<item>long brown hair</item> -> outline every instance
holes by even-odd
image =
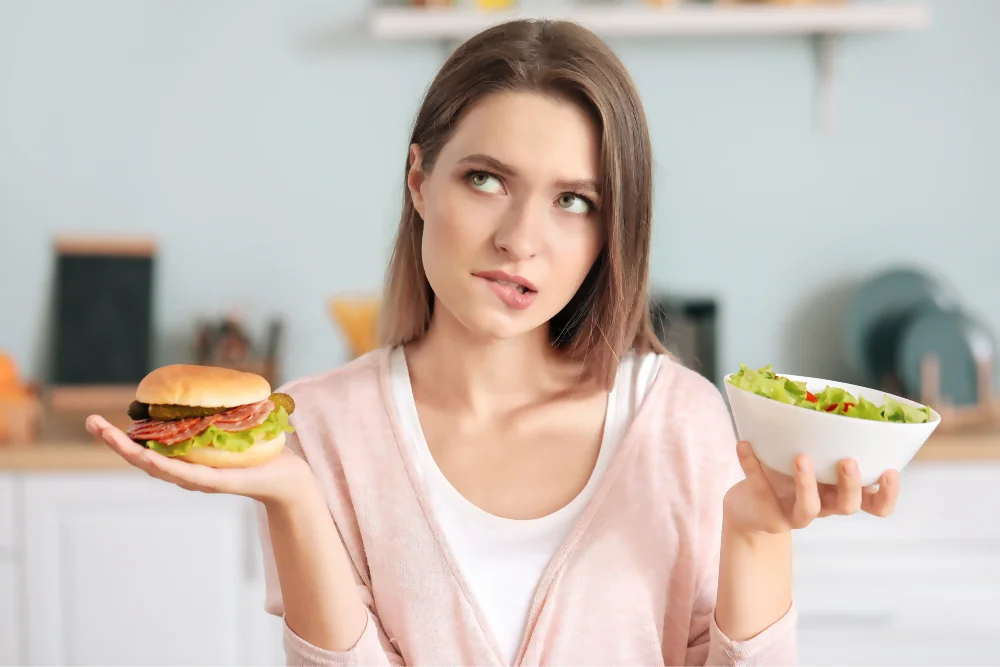
[[[601,214],[606,243],[575,297],[550,322],[550,342],[575,358],[584,359],[589,370],[610,384],[622,355],[629,350],[664,352],[651,325],[647,290],[652,208],[652,169],[651,146],[644,112],[633,82],[617,56],[595,34],[571,22],[517,20],[494,26],[469,39],[452,54],[430,85],[417,116],[409,143],[421,146],[424,171],[429,172],[463,115],[471,106],[492,93],[522,91],[541,93],[572,101],[591,114],[600,129]],[[421,248],[423,221],[415,210],[408,188],[404,188],[403,211],[387,273],[381,322],[383,343],[392,346],[416,340],[426,334],[433,310],[434,296],[422,265]],[[408,155],[403,179],[412,165]]]

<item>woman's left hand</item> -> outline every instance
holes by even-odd
[[[893,511],[899,492],[899,476],[897,470],[886,471],[879,480],[877,487],[862,488],[857,463],[851,459],[840,461],[838,485],[817,484],[811,461],[803,455],[796,457],[794,478],[763,467],[747,442],[739,442],[737,449],[738,457],[746,478],[737,483],[727,492],[725,500],[725,519],[731,528],[747,533],[762,533],[777,534],[808,526],[814,519],[832,515],[849,515],[861,511],[880,517],[889,516]]]

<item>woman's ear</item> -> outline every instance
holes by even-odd
[[[409,157],[410,165],[406,179],[407,185],[415,210],[422,219],[424,216],[424,202],[421,190],[423,184],[425,180],[425,176],[422,170],[422,152],[419,144],[413,144],[410,146]]]

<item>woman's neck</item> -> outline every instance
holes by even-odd
[[[513,338],[501,340],[475,338],[457,320],[438,312],[433,319],[426,336],[406,347],[407,361],[415,392],[424,401],[430,401],[440,407],[485,415],[504,413],[540,401],[571,389],[577,383],[582,383],[583,365],[572,361],[549,343],[547,330],[543,327]]]

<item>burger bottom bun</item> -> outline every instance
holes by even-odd
[[[247,449],[241,452],[228,451],[209,446],[196,448],[186,454],[176,457],[182,460],[215,468],[245,468],[264,464],[276,458],[283,451],[285,442],[285,433],[281,432],[275,438],[268,440],[259,440]]]

